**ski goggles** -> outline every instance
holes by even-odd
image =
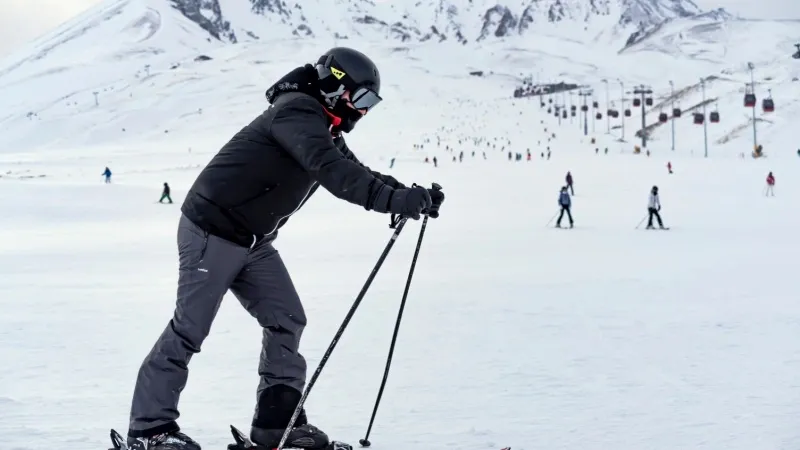
[[[370,110],[383,100],[377,93],[370,89],[365,87],[361,87],[350,93],[350,101],[354,108],[358,110]]]

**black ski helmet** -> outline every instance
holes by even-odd
[[[319,58],[315,67],[319,81],[319,86],[325,107],[333,114],[342,120],[335,128],[340,131],[347,132],[351,131],[362,115],[358,110],[370,110],[382,100],[379,95],[380,89],[380,75],[378,69],[372,60],[362,53],[354,49],[343,47],[337,47],[329,50]],[[355,106],[355,110],[339,100],[346,90],[350,92],[350,102]]]

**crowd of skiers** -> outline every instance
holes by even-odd
[[[557,218],[555,228],[561,228],[561,223],[566,213],[569,223],[569,228],[574,228],[574,220],[570,210],[572,205],[570,195],[575,195],[574,188],[574,178],[568,170],[565,179],[566,184],[561,187],[558,197],[559,212]],[[648,215],[645,217],[649,220],[645,229],[655,229],[653,221],[655,218],[660,229],[668,229],[663,223],[660,213],[661,207],[658,186],[653,186],[649,195],[647,207]],[[636,228],[640,227],[641,223]]]
[[[561,188],[558,198],[559,211],[556,222],[556,228],[561,228],[561,222],[566,214],[569,223],[569,228],[574,228],[574,220],[571,211],[572,202],[570,197],[575,195],[574,186],[574,178],[569,170],[565,177],[565,185]],[[660,229],[666,229],[660,215],[661,206],[658,191],[658,186],[653,186],[650,192],[647,209],[648,213],[647,217],[648,221],[646,229],[655,229],[653,222],[655,218]],[[766,185],[764,191],[764,196],[774,196],[775,176],[770,170],[766,178]],[[171,189],[168,183],[164,181],[160,199],[157,202],[162,204],[165,200],[170,204],[174,203],[171,197]],[[106,183],[111,183],[111,178],[112,172],[107,166],[102,174]],[[671,162],[667,162],[668,174],[673,174]],[[432,161],[435,166],[438,166],[438,161],[436,157],[432,157]],[[394,164],[394,157],[389,164],[391,168]],[[463,158],[463,151],[460,156]],[[429,162],[428,157],[425,162]]]
[[[559,211],[555,226],[557,228],[561,228],[561,223],[566,213],[569,223],[569,228],[574,228],[574,220],[571,211],[571,202],[570,191],[574,194],[572,179],[571,175],[568,171],[567,178],[567,184],[561,188],[558,198]],[[661,205],[658,190],[658,186],[653,186],[649,194],[647,209],[648,213],[647,217],[648,221],[646,229],[655,229],[653,219],[655,218],[660,229],[668,229],[664,225],[660,215]],[[637,228],[642,224],[640,223]]]
[[[574,221],[571,212],[571,208],[572,204],[570,195],[574,196],[574,180],[572,174],[568,171],[565,178],[566,183],[560,190],[558,198],[559,211],[555,226],[561,229],[561,223],[565,213],[568,219],[570,228],[574,228]],[[646,229],[655,229],[654,220],[655,219],[660,229],[669,229],[664,224],[660,215],[661,207],[658,186],[652,186],[648,200],[647,209],[648,214],[645,216],[648,220]],[[770,170],[766,178],[766,185],[764,191],[764,196],[774,196],[775,176]],[[668,162],[667,167],[670,174],[672,174],[672,165]]]

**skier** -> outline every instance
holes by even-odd
[[[565,212],[566,212],[570,223],[570,228],[573,228],[574,224],[573,219],[571,213],[571,201],[569,193],[567,191],[568,187],[564,185],[561,189],[559,196],[558,203],[560,207],[560,213],[556,223],[556,228],[561,228],[561,221]]]
[[[658,186],[653,186],[649,197],[648,206],[648,212],[649,216],[648,223],[646,229],[654,229],[653,222],[654,217],[657,219],[660,229],[665,229],[663,224],[662,219],[659,213],[661,208],[658,190]]]
[[[161,197],[159,201],[159,203],[163,203],[164,199],[168,200],[168,203],[172,204],[173,202],[170,195],[171,190],[167,182],[163,182],[163,189]]]
[[[105,167],[105,169],[101,175],[105,177],[105,183],[107,184],[111,183],[111,179],[112,173],[109,168],[110,167]]]
[[[573,178],[570,172],[568,171],[565,179],[572,196],[573,195],[574,197]]]
[[[132,401],[127,441],[131,450],[200,450],[200,445],[180,430],[177,421],[179,396],[187,383],[189,359],[200,351],[224,295],[229,289],[263,329],[256,405],[249,438],[265,448],[276,448],[299,402],[305,385],[307,363],[298,350],[307,318],[288,271],[273,244],[279,230],[321,185],[336,197],[375,212],[398,214],[417,220],[421,215],[437,211],[444,200],[443,192],[417,186],[407,187],[392,177],[370,170],[349,150],[341,133],[351,132],[359,120],[381,101],[379,70],[367,56],[350,48],[336,47],[323,54],[315,65],[307,64],[290,71],[265,92],[270,107],[239,131],[201,171],[185,198],[178,227],[179,275],[175,313],[140,367]],[[286,447],[316,449],[329,445],[328,435],[309,423],[304,409],[286,439]]]
[[[669,174],[673,174],[672,167],[672,166],[671,162],[668,162],[667,165],[668,172]]]
[[[766,179],[766,183],[767,183],[765,191],[765,196],[774,196],[774,192],[775,178],[772,172],[769,172],[769,173]]]

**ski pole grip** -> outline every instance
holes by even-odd
[[[435,208],[430,211],[428,215],[432,218],[438,218],[439,216],[438,208]],[[432,190],[437,191],[441,191],[442,189],[441,185],[437,183],[432,183]]]

